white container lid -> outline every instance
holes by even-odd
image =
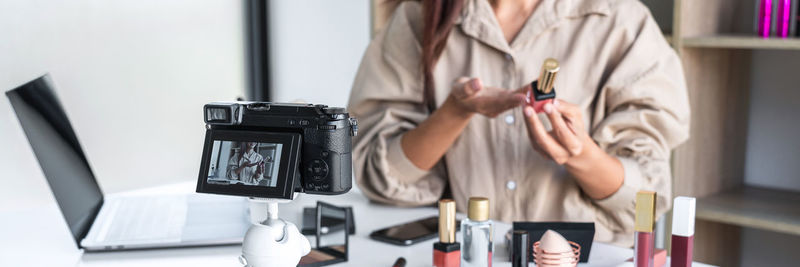
[[[673,203],[672,226],[672,234],[675,235],[687,237],[694,235],[696,198],[680,196],[675,198]]]

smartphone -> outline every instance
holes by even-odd
[[[374,231],[369,235],[372,239],[388,243],[403,246],[407,246],[428,240],[438,236],[438,215],[407,223],[386,228]],[[456,221],[456,231],[458,231],[460,227],[460,221]]]

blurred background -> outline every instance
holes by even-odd
[[[377,0],[324,1],[320,0],[264,1],[192,0],[153,1],[48,0],[0,0],[0,90],[8,90],[49,72],[56,86],[55,90],[69,116],[104,192],[109,193],[196,179],[204,134],[201,106],[207,102],[240,98],[283,102],[304,101],[345,107],[357,66],[373,32],[378,30],[394,8]],[[800,261],[800,254],[794,252],[800,243],[800,119],[800,42],[796,30],[785,37],[775,32],[759,37],[756,16],[759,0],[645,0],[668,40],[682,57],[693,111],[691,140],[676,150],[673,158],[674,195],[698,196],[696,260],[724,266],[788,266]],[[9,104],[4,98],[0,103],[0,210],[11,210],[53,201],[45,179]],[[661,231],[668,233],[669,225],[660,224]]]
[[[46,73],[51,73],[57,95],[61,100],[104,192],[108,193],[195,179],[200,162],[204,132],[202,106],[209,101],[232,101],[238,98],[255,99],[255,95],[281,102],[299,101],[345,106],[356,69],[370,38],[370,2],[366,0],[331,1],[315,0],[289,1],[270,1],[268,10],[254,12],[256,8],[265,6],[263,1],[191,0],[163,1],[100,1],[1,0],[0,5],[0,89],[6,91]],[[9,103],[4,95],[0,105],[0,171],[4,186],[0,187],[0,203],[52,202],[47,184]],[[252,56],[266,51],[269,59],[259,73],[254,73]],[[250,31],[259,31],[263,47],[252,48]],[[263,83],[257,93],[252,87],[257,76]]]

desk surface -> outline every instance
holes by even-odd
[[[0,212],[0,258],[0,266],[240,266],[237,259],[241,251],[239,246],[226,246],[92,253],[82,253],[76,246],[54,202],[37,210],[4,210]],[[356,234],[350,238],[350,261],[334,266],[390,266],[399,256],[406,257],[409,267],[431,266],[431,251],[433,240],[406,247],[397,246],[374,241],[368,238],[369,233],[377,229],[437,214],[437,209],[432,207],[412,208],[398,208],[370,203],[363,195],[357,192],[353,192],[337,196],[299,195],[292,203],[280,205],[280,217],[299,225],[303,207],[315,206],[318,199],[336,205],[353,207],[356,224]],[[593,243],[588,266],[619,266],[632,256],[632,250],[601,243]],[[168,194],[192,192],[194,188],[194,183],[183,183],[124,193],[127,194]],[[494,266],[510,266],[504,242],[500,239],[495,241]],[[498,223],[495,230],[495,236],[502,237],[510,228],[510,224]],[[694,266],[708,266],[701,263]]]

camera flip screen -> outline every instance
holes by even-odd
[[[263,132],[220,129],[207,131],[200,171],[198,178],[197,192],[268,198],[292,199],[298,175],[302,137],[297,133]]]
[[[271,187],[276,187],[277,185],[279,167],[281,162],[281,156],[284,144],[278,143],[250,142],[246,141],[232,141],[214,140],[211,152],[210,164],[208,171],[207,183],[217,185],[229,185],[236,184],[252,186]]]

